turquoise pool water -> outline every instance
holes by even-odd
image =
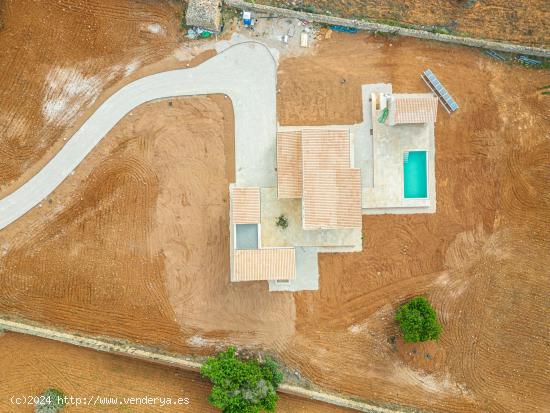
[[[427,151],[411,151],[404,154],[404,198],[427,198]]]

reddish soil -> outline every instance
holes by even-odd
[[[550,16],[550,8],[546,0],[513,1],[497,0],[404,0],[395,1],[374,0],[259,0],[258,3],[281,7],[294,8],[299,7],[324,15],[327,11],[336,16],[357,19],[369,19],[392,24],[408,24],[432,27],[445,28],[451,33],[528,45],[536,45],[546,47],[550,44],[550,30],[547,23]]]
[[[200,378],[199,374],[160,366],[118,356],[111,355],[39,338],[11,333],[0,334],[0,348],[3,353],[8,352],[14,356],[0,358],[0,366],[2,370],[3,384],[0,388],[0,412],[34,413],[33,406],[11,404],[10,397],[35,396],[50,388],[59,389],[64,395],[82,399],[91,398],[97,403],[93,408],[88,405],[67,405],[62,412],[148,412],[179,413],[183,412],[204,413],[220,412],[208,404],[207,399],[210,389],[210,384]],[[283,413],[313,412],[324,413],[352,413],[352,411],[317,402],[280,394],[277,411]],[[123,398],[144,398],[145,396],[164,399],[164,407],[159,399],[155,404],[124,404]],[[181,398],[189,398],[189,404],[168,405],[167,398],[175,401]],[[112,404],[115,399],[120,405]]]
[[[85,118],[111,93],[123,84],[149,73],[185,65],[177,60],[189,60],[200,51],[190,48],[182,49],[178,24],[182,9],[181,2],[167,0],[155,2],[103,0],[62,0],[37,3],[29,0],[8,0],[0,2],[0,48],[3,52],[0,61],[0,137],[0,197],[27,180],[58,151],[66,138],[71,136]]]
[[[484,57],[479,51],[399,38],[383,40],[374,37],[340,35],[322,45],[316,56],[283,61],[280,73],[279,117],[283,124],[350,123],[360,121],[360,84],[371,82],[392,82],[395,91],[409,92],[426,90],[418,75],[426,67],[432,68],[462,107],[452,118],[440,110],[436,131],[437,214],[429,215],[364,216],[364,251],[359,254],[333,254],[320,257],[321,284],[319,293],[301,293],[296,296],[296,342],[284,351],[284,359],[300,366],[304,374],[319,384],[377,400],[399,402],[439,411],[544,411],[548,403],[550,371],[544,362],[548,341],[548,298],[542,291],[547,278],[550,212],[550,101],[538,88],[550,84],[550,74],[496,63]],[[396,306],[415,294],[426,294],[437,309],[446,330],[439,343],[408,345],[391,338],[399,335],[393,318]]]
[[[407,93],[426,90],[418,74],[427,67],[432,68],[462,107],[451,117],[440,111],[436,128],[437,213],[431,215],[365,216],[363,253],[324,255],[320,258],[321,278],[319,292],[269,294],[264,283],[232,284],[228,282],[228,185],[234,178],[232,107],[229,100],[216,95],[145,104],[121,121],[49,199],[0,233],[0,312],[86,333],[122,338],[187,353],[208,354],[230,343],[276,354],[289,368],[322,387],[382,403],[397,403],[437,411],[485,411],[542,412],[548,404],[550,374],[547,367],[548,300],[544,289],[549,269],[550,221],[550,99],[537,89],[550,83],[550,74],[492,61],[476,50],[410,39],[334,34],[332,39],[323,41],[312,56],[282,60],[279,72],[279,121],[284,124],[347,124],[361,120],[360,84],[392,81],[394,90]],[[440,342],[414,346],[401,343],[393,317],[398,305],[415,294],[426,294],[436,307],[445,329]],[[32,139],[32,127],[19,132],[20,139]],[[23,157],[12,168],[21,173],[27,158]],[[43,100],[33,106],[40,120]],[[50,71],[35,75],[41,85]],[[0,114],[10,105],[1,99]],[[69,134],[70,121],[59,129]],[[13,96],[22,93],[13,85]]]

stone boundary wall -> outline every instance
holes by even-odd
[[[153,348],[123,341],[100,337],[93,337],[75,334],[37,325],[24,321],[16,321],[6,316],[0,316],[0,332],[7,331],[35,336],[112,354],[138,359],[144,361],[182,369],[198,373],[202,365],[201,361],[175,353],[163,352]],[[332,394],[306,388],[283,382],[279,387],[278,392],[289,394],[303,398],[315,400],[342,407],[369,413],[404,413],[411,410],[392,409],[380,407],[363,402]]]
[[[377,23],[303,12],[263,5],[250,3],[242,0],[224,0],[224,3],[228,6],[244,10],[252,11],[280,16],[293,18],[331,25],[338,25],[350,27],[360,30],[372,31],[395,34],[399,35],[468,46],[518,54],[543,57],[550,57],[550,49],[512,44],[474,38],[434,33],[422,30],[406,28]]]

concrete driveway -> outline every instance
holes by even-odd
[[[66,178],[121,119],[133,109],[142,104],[153,100],[172,97],[220,93],[228,95],[232,101],[235,118],[236,183],[240,186],[276,186],[275,164],[276,106],[276,76],[277,64],[267,47],[257,42],[245,42],[230,47],[214,57],[194,68],[173,70],[148,76],[126,85],[106,100],[68,141],[62,149],[31,179],[15,191],[0,201],[0,230],[16,220],[47,197]]]

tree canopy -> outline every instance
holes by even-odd
[[[437,314],[425,297],[420,296],[412,299],[407,303],[400,307],[396,315],[396,319],[400,326],[405,341],[412,343],[438,339],[443,329],[437,319]]]
[[[38,403],[35,404],[35,413],[57,413],[61,411],[65,405],[64,396],[62,392],[58,390],[53,388],[49,388],[42,393],[38,398]]]
[[[283,378],[276,363],[271,358],[261,362],[256,360],[243,361],[237,358],[235,348],[231,347],[220,353],[215,357],[211,357],[206,361],[201,369],[201,375],[212,381],[213,387],[208,399],[212,405],[222,410],[223,413],[245,413],[274,412],[278,398],[276,391]]]

